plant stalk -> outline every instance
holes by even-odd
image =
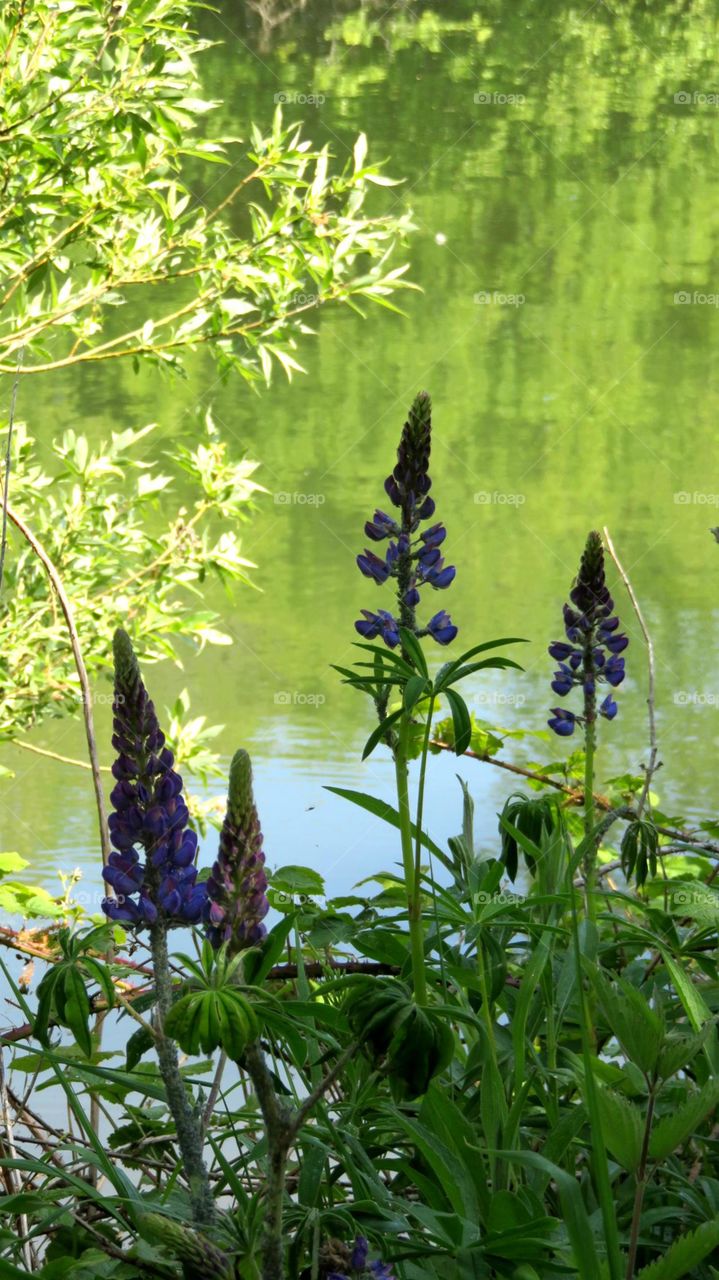
[[[655,1094],[652,1086],[649,1094],[640,1161],[637,1171],[637,1179],[630,1232],[630,1236],[626,1275],[626,1280],[633,1280],[635,1270],[642,1210],[645,1192],[648,1183],[647,1172],[650,1139],[655,1105]]]
[[[596,748],[596,693],[594,689],[590,694],[585,687],[584,696],[585,741],[584,792],[584,827],[587,844],[584,859],[584,892],[587,917],[592,921],[597,916],[594,899],[596,872],[596,857],[597,847],[594,835],[595,815],[594,788],[594,760]],[[585,642],[583,669],[585,680],[594,681],[596,673],[591,637]]]
[[[155,1019],[156,1048],[160,1072],[165,1086],[168,1104],[176,1126],[177,1138],[185,1173],[189,1182],[194,1224],[199,1228],[211,1226],[215,1218],[215,1207],[207,1171],[203,1157],[203,1143],[202,1120],[192,1107],[180,1072],[175,1042],[164,1032],[164,1023],[172,1004],[172,979],[169,964],[166,922],[161,919],[150,928],[150,942],[153,961],[156,994]]]
[[[427,1001],[424,949],[424,936],[421,913],[419,876],[415,874],[415,862],[412,841],[412,826],[409,799],[407,751],[407,739],[409,727],[409,717],[406,712],[400,719],[399,739],[394,750],[395,770],[403,865],[407,898],[414,997],[419,1005],[426,1005]]]

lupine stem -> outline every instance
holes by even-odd
[[[426,716],[425,727],[420,763],[417,806],[414,869],[414,902],[415,914],[421,921],[421,842],[424,807],[424,799],[429,742],[436,698],[431,697]]]
[[[412,829],[408,785],[407,740],[410,721],[409,714],[404,714],[400,720],[399,739],[395,747],[394,754],[398,805],[405,886],[407,897],[414,996],[418,1004],[427,1004],[424,950],[424,938],[418,880],[415,874],[414,856],[412,842]]]
[[[633,1280],[635,1272],[636,1260],[643,1203],[648,1180],[647,1170],[649,1155],[649,1146],[654,1115],[656,1082],[653,1082],[650,1089],[639,1166],[637,1170],[635,1194],[630,1232],[630,1237],[627,1261],[626,1280]]]
[[[285,1280],[283,1215],[285,1188],[288,1155],[310,1113],[337,1079],[346,1065],[360,1048],[356,1041],[352,1041],[297,1109],[290,1109],[276,1094],[273,1080],[259,1042],[254,1042],[247,1046],[242,1063],[252,1081],[265,1125],[268,1151],[268,1173],[265,1194],[265,1208],[262,1247],[262,1280]]]
[[[175,1042],[165,1034],[164,1023],[172,1004],[172,979],[169,964],[167,941],[167,925],[161,917],[150,929],[150,943],[153,961],[156,995],[155,1020],[156,1047],[159,1067],[166,1090],[168,1105],[174,1120],[185,1173],[189,1183],[194,1223],[198,1227],[208,1227],[215,1219],[214,1201],[203,1156],[203,1142],[201,1118],[191,1105],[180,1070]]]
[[[584,818],[585,838],[587,842],[584,860],[584,888],[587,917],[593,920],[596,915],[594,901],[597,839],[594,834],[595,817],[594,794],[594,761],[596,746],[596,694],[592,683],[592,692],[584,691],[585,743],[584,791]],[[585,644],[583,667],[585,680],[594,681],[595,671],[591,637]]]

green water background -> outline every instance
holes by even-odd
[[[457,583],[428,603],[450,608],[466,645],[498,635],[526,635],[525,672],[475,682],[467,699],[478,714],[505,726],[541,729],[553,702],[546,644],[561,632],[561,609],[588,529],[608,524],[643,606],[656,646],[661,773],[657,785],[667,811],[713,815],[717,747],[719,550],[708,529],[719,522],[716,345],[719,336],[717,16],[713,3],[598,4],[468,2],[343,5],[314,0],[271,33],[240,2],[223,1],[219,14],[200,13],[202,33],[220,42],[203,56],[206,91],[225,100],[213,128],[246,135],[249,121],[269,122],[279,94],[288,119],[304,119],[307,133],[344,162],[360,129],[403,186],[377,193],[377,207],[411,206],[418,227],[406,250],[421,293],[404,296],[404,320],[376,308],[365,321],[345,310],[324,311],[299,355],[310,375],[255,396],[238,382],[219,383],[208,357],[192,359],[188,381],[169,383],[155,372],[97,366],[22,384],[18,412],[45,442],[71,425],[99,439],[113,427],[161,423],[163,450],[196,431],[198,409],[209,405],[227,438],[262,463],[260,478],[270,491],[243,536],[243,552],[257,562],[257,593],[243,588],[223,609],[234,646],[210,651],[178,673],[166,666],[150,673],[159,704],[189,686],[195,711],[225,725],[217,744],[227,758],[239,744],[252,750],[269,863],[309,862],[339,891],[398,857],[390,831],[322,790],[328,782],[392,796],[390,761],[358,762],[372,718],[361,698],[341,687],[329,663],[348,663],[358,609],[389,603],[354,567],[364,521],[379,502],[407,405],[418,389],[428,387],[435,403],[434,488]],[[14,749],[1,754],[17,775],[3,786],[0,845],[31,857],[35,877],[53,889],[56,866],[83,868],[90,897],[100,890],[95,823],[88,777]],[[436,838],[460,828],[458,772],[472,783],[479,839],[490,842],[511,780],[488,766],[443,757],[434,762],[426,812]],[[638,766],[646,751],[646,666],[636,623],[620,587],[616,598],[633,641],[617,720],[602,735],[598,780]],[[71,755],[83,753],[81,724],[63,722],[38,729],[34,742]],[[213,169],[214,189],[196,193],[214,202],[233,178]],[[518,743],[508,757],[527,761],[539,750]]]

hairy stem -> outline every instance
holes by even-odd
[[[283,1215],[287,1163],[289,1152],[312,1110],[336,1080],[358,1049],[358,1042],[353,1042],[340,1054],[335,1063],[296,1110],[289,1107],[277,1096],[271,1074],[259,1043],[255,1042],[247,1047],[242,1064],[248,1072],[256,1093],[265,1126],[268,1148],[268,1172],[265,1196],[265,1211],[262,1248],[262,1280],[285,1280]]]
[[[649,1148],[655,1103],[654,1086],[649,1091],[648,1104],[639,1166],[637,1170],[637,1178],[631,1225],[626,1275],[626,1280],[633,1280],[635,1270],[642,1210],[645,1193],[648,1181],[647,1172]]]
[[[201,1118],[192,1107],[179,1068],[176,1044],[165,1034],[164,1023],[172,1003],[172,980],[169,965],[166,922],[160,920],[150,929],[150,940],[156,987],[155,1027],[156,1047],[160,1072],[165,1086],[169,1108],[174,1120],[185,1173],[189,1182],[194,1223],[198,1227],[208,1227],[215,1219],[215,1208],[207,1171],[203,1157],[203,1139]]]

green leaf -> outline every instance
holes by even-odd
[[[5,852],[0,854],[0,876],[13,872],[19,871],[30,865],[28,861],[15,852]]]
[[[650,1138],[649,1152],[652,1159],[664,1160],[693,1134],[719,1102],[719,1079],[710,1079],[701,1090],[688,1097],[685,1102],[674,1111],[666,1115],[654,1125]]]
[[[538,1153],[527,1151],[497,1151],[496,1155],[514,1164],[536,1169],[548,1175],[556,1183],[564,1216],[564,1221],[574,1254],[574,1260],[582,1280],[602,1280],[594,1232],[583,1201],[579,1182],[576,1177],[546,1159]]]
[[[55,994],[56,1005],[59,1013],[59,996],[62,995],[62,1009],[61,1020],[72,1032],[78,1045],[88,1058],[92,1056],[92,1041],[89,1027],[90,1003],[83,978],[75,964],[64,965]]]
[[[291,894],[310,894],[316,896],[325,896],[325,885],[322,876],[312,868],[296,865],[286,865],[271,874],[271,888]]]
[[[680,1237],[673,1242],[661,1258],[641,1269],[636,1275],[636,1280],[687,1280],[694,1275],[696,1267],[708,1257],[719,1245],[719,1216],[703,1223],[692,1233]]]
[[[663,959],[679,997],[693,1027],[696,1032],[702,1030],[706,1023],[712,1021],[713,1015],[696,986],[678,962],[666,950],[662,949]],[[716,1035],[711,1035],[704,1044],[704,1051],[714,1074],[719,1076],[719,1046]]]
[[[426,677],[428,676],[428,669],[426,660],[421,643],[415,634],[407,628],[400,627],[399,632],[403,650],[405,651],[414,667]]]
[[[327,786],[323,789],[340,796],[386,822],[398,830],[400,829],[400,821],[398,811],[387,802],[358,791],[332,786]],[[451,870],[453,864],[445,852],[422,830],[419,834],[422,845],[441,861],[445,867]],[[417,839],[417,831],[416,824],[412,823],[412,838]]]
[[[142,1026],[138,1027],[129,1037],[126,1044],[126,1068],[128,1072],[133,1071],[143,1056],[154,1046],[154,1038],[151,1033]]]
[[[590,975],[594,984],[604,1013],[611,1029],[632,1062],[636,1064],[645,1075],[651,1075],[656,1068],[664,1037],[664,1029],[662,1021],[655,1011],[650,1007],[646,997],[627,981],[619,977],[613,985],[597,969],[591,969]]]
[[[405,685],[403,698],[404,706],[407,711],[411,711],[418,701],[426,694],[430,692],[428,681],[423,675],[418,675],[410,678]]]
[[[438,674],[438,682],[441,680],[441,685],[437,683],[435,687],[439,691],[444,688],[445,682],[450,682],[455,672],[477,654],[492,649],[515,643],[527,643],[523,638],[511,637],[482,643],[469,649],[453,661],[445,665]]]
[[[388,730],[404,713],[403,709],[402,708],[392,713],[381,722],[370,735],[364,747],[362,754],[362,760],[367,759],[379,742],[383,740]]]
[[[469,712],[465,703],[461,696],[453,688],[445,688],[444,693],[450,705],[452,716],[454,735],[454,753],[459,756],[469,749],[472,733],[472,727]]]
[[[620,1094],[605,1087],[597,1087],[597,1096],[602,1123],[602,1134],[606,1148],[628,1173],[634,1172],[640,1163],[644,1130],[644,1120],[638,1108]]]

